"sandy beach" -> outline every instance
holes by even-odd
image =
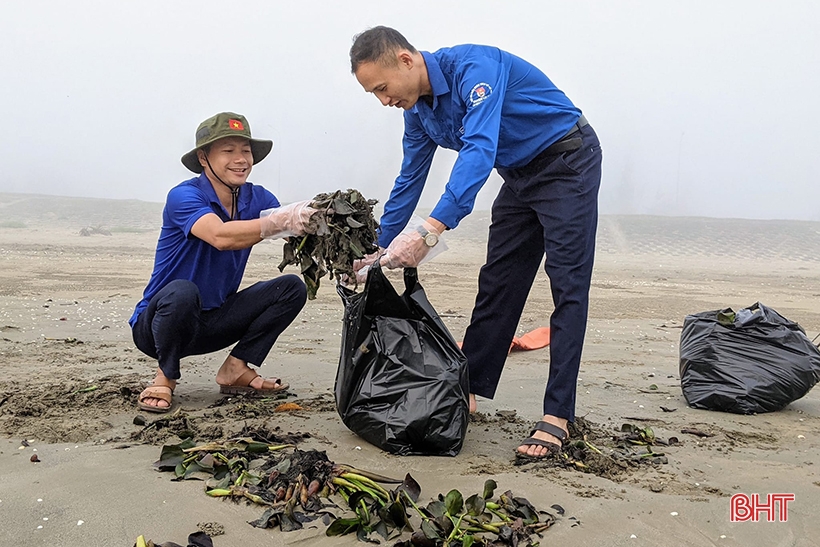
[[[325,450],[330,459],[388,475],[412,474],[422,487],[422,500],[455,488],[465,493],[480,492],[487,477],[544,509],[559,503],[566,512],[544,535],[541,545],[678,546],[820,545],[820,390],[816,389],[779,412],[748,416],[689,409],[681,393],[678,362],[680,329],[687,314],[727,307],[738,309],[760,301],[800,324],[813,339],[820,329],[820,222],[770,221],[632,216],[601,216],[588,329],[578,387],[577,415],[596,430],[615,434],[625,422],[652,428],[659,438],[678,437],[679,444],[663,448],[668,463],[633,466],[606,475],[536,464],[515,465],[514,450],[538,418],[549,364],[548,350],[511,353],[495,400],[479,400],[479,414],[471,421],[462,452],[455,458],[391,456],[364,442],[346,428],[334,409],[333,385],[338,363],[343,308],[332,282],[326,281],[270,353],[262,374],[281,377],[291,385],[289,398],[304,409],[290,414],[244,400],[223,400],[213,379],[226,351],[185,359],[175,396],[198,439],[228,438],[251,424],[299,437],[299,448]],[[0,546],[132,546],[137,536],[181,543],[203,523],[219,523],[226,533],[213,538],[217,547],[248,545],[355,545],[355,536],[327,538],[322,525],[290,533],[250,527],[247,522],[260,516],[260,508],[206,497],[201,481],[176,481],[152,468],[163,444],[180,442],[171,430],[134,426],[137,393],[152,379],[156,364],[134,347],[127,322],[151,272],[163,204],[0,193],[0,541]],[[458,341],[469,323],[490,213],[478,210],[445,238],[450,249],[419,270],[420,284]],[[729,522],[731,494],[794,493],[786,522]],[[541,270],[519,326],[519,334],[546,325],[552,307],[548,279]],[[281,242],[263,242],[254,249],[242,286],[278,275]],[[681,432],[697,428],[709,437]],[[36,449],[40,464],[29,461]]]

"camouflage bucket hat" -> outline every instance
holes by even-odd
[[[253,158],[253,165],[260,163],[269,153],[274,143],[270,140],[252,139],[250,127],[245,117],[241,115],[229,112],[222,112],[206,120],[199,125],[196,132],[196,147],[181,157],[181,161],[186,168],[195,173],[201,173],[203,169],[197,157],[197,150],[226,137],[243,137],[249,139]]]

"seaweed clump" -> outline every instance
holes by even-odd
[[[321,278],[328,274],[330,279],[355,279],[352,262],[378,250],[377,235],[378,224],[373,215],[373,207],[378,201],[365,199],[359,191],[352,189],[330,193],[321,193],[314,197],[311,206],[322,212],[311,219],[316,234],[287,237],[283,250],[283,259],[278,268],[281,273],[287,265],[298,265],[308,290],[308,299],[315,299],[320,283]]]

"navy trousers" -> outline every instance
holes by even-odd
[[[583,144],[576,150],[550,155],[542,154],[523,168],[497,169],[504,182],[493,205],[486,264],[481,268],[475,305],[463,344],[463,352],[468,357],[471,393],[488,398],[493,398],[527,298],[541,262],[546,254],[545,269],[549,278],[554,307],[550,320],[551,337],[549,374],[544,397],[544,413],[574,421],[577,380],[588,315],[588,298],[593,264],[598,212],[597,199],[601,175],[602,150],[594,130],[588,124],[573,136],[581,135]]]
[[[306,289],[303,281],[296,275],[285,275],[269,281],[259,282],[230,296],[220,308],[202,311],[199,290],[195,284],[186,280],[174,280],[158,292],[150,301],[148,306],[140,315],[132,330],[133,339],[139,350],[158,361],[159,367],[167,378],[175,380],[180,378],[180,360],[184,357],[217,351],[237,342],[229,354],[250,364],[260,366],[280,334],[291,324],[306,303]]]

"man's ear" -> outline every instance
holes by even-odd
[[[409,69],[413,67],[414,63],[414,59],[412,54],[407,50],[400,50],[397,54],[397,58],[399,65]]]
[[[200,164],[203,168],[206,168],[208,164],[207,164],[205,152],[201,149],[197,149],[197,157]]]

